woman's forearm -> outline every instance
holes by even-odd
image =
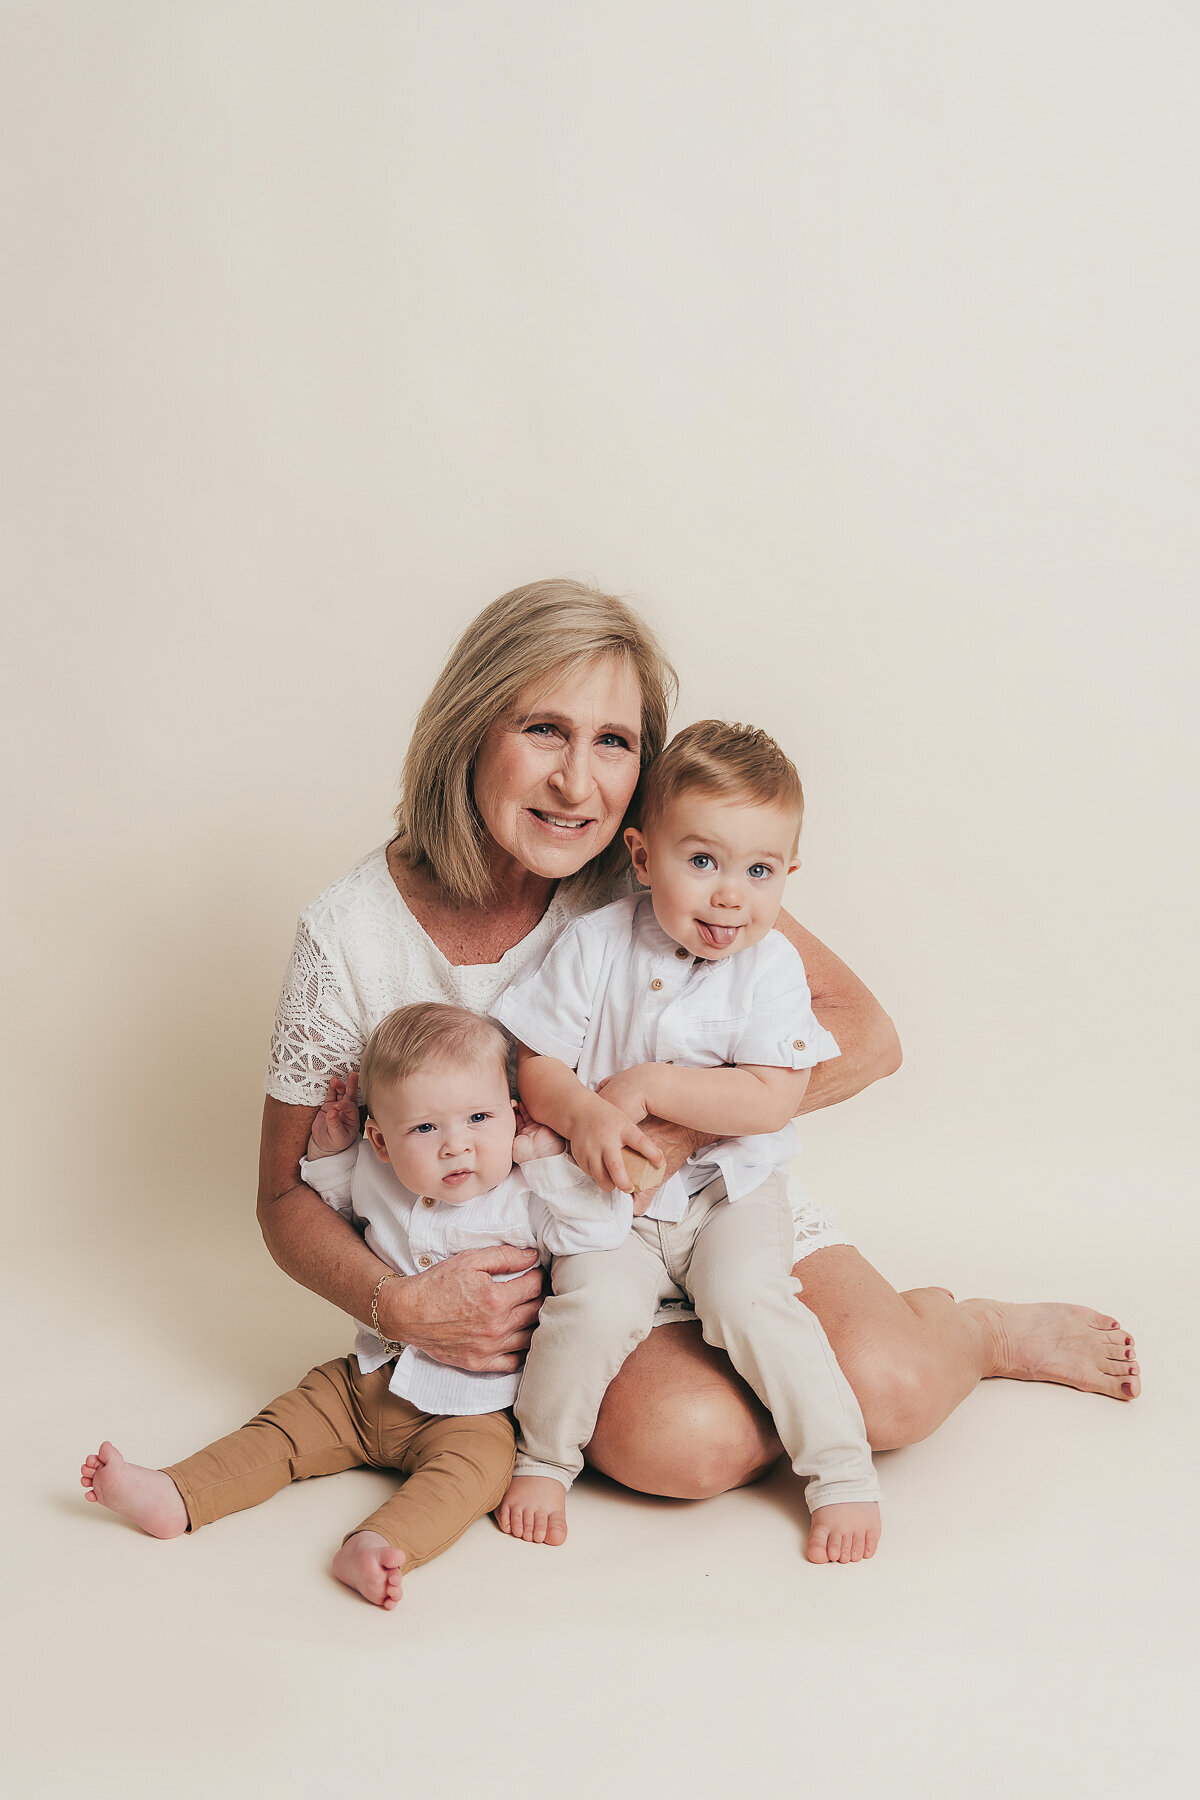
[[[388,1267],[377,1258],[354,1227],[300,1180],[299,1166],[318,1108],[293,1106],[268,1098],[264,1105],[257,1213],[264,1240],[273,1259],[290,1277],[354,1318],[369,1318],[371,1295]]]
[[[799,1111],[803,1114],[846,1100],[899,1068],[903,1057],[894,1024],[869,989],[842,960],[783,911],[776,922],[778,928],[799,951],[805,964],[816,1017],[836,1038],[842,1055],[815,1067]]]

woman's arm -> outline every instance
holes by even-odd
[[[817,1020],[836,1037],[842,1055],[813,1069],[799,1112],[804,1114],[852,1097],[879,1079],[897,1071],[903,1056],[893,1023],[869,990],[845,963],[787,913],[781,911],[775,925],[798,950],[804,963]],[[712,1141],[710,1134],[651,1117],[642,1121],[642,1129],[654,1139],[665,1158],[661,1179],[668,1179],[703,1145]],[[635,1194],[635,1211],[642,1213],[650,1202],[651,1192]]]
[[[510,1371],[519,1366],[519,1353],[528,1346],[541,1297],[540,1270],[500,1283],[490,1277],[527,1267],[530,1252],[509,1245],[461,1253],[424,1274],[388,1280],[379,1296],[378,1313],[383,1333],[394,1341],[412,1344],[434,1358],[469,1370]],[[390,1272],[349,1223],[300,1180],[299,1167],[318,1108],[286,1104],[268,1096],[264,1105],[260,1155],[258,1218],[268,1250],[278,1265],[291,1277],[356,1319],[369,1319],[371,1297],[382,1276]]]
[[[817,1019],[836,1037],[842,1055],[815,1067],[799,1111],[804,1114],[847,1099],[900,1068],[902,1053],[895,1027],[871,992],[846,964],[786,912],[780,912],[775,927],[794,945],[803,959]]]

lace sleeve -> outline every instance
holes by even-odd
[[[265,1083],[267,1094],[288,1104],[321,1105],[330,1076],[358,1068],[364,1039],[349,1013],[325,953],[302,916],[278,1004]]]

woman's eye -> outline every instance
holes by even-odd
[[[552,735],[556,733],[557,729],[555,726],[547,722],[542,722],[529,725],[526,729],[529,734],[544,735]]]
[[[689,859],[691,865],[698,870],[703,870],[715,866],[711,857],[705,853],[697,853]]]
[[[607,733],[599,740],[604,747],[615,747],[628,750],[630,747],[628,741],[623,737],[614,733]]]

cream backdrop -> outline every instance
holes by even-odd
[[[1198,17],[1183,4],[612,0],[4,3],[3,27],[9,783],[9,1302],[23,1533],[10,1596],[22,1719],[16,1794],[320,1794],[349,1766],[384,1779],[461,1791],[680,1792],[1078,1794],[1102,1777],[1155,1797],[1185,1783],[1180,1705],[1195,1639],[1181,1602],[1196,1566],[1179,1517],[1195,1493],[1189,1116],[1195,1075],[1194,809]],[[928,1445],[884,1460],[888,1532],[871,1571],[809,1571],[787,1479],[706,1506],[658,1505],[585,1485],[566,1551],[529,1553],[480,1527],[387,1618],[352,1604],[323,1571],[376,1476],[313,1485],[184,1544],[155,1546],[83,1508],[74,1470],[101,1435],[161,1462],[228,1428],[346,1339],[339,1317],[274,1271],[252,1221],[253,1168],[269,1022],[298,907],[386,834],[407,729],[450,640],[482,602],[518,582],[556,572],[590,576],[643,605],[681,668],[680,721],[715,713],[765,724],[800,762],[810,806],[792,908],[865,976],[897,1020],[908,1058],[895,1080],[805,1128],[807,1177],[841,1205],[864,1251],[898,1283],[1094,1300],[1139,1329],[1148,1392],[1137,1408],[992,1383]]]

